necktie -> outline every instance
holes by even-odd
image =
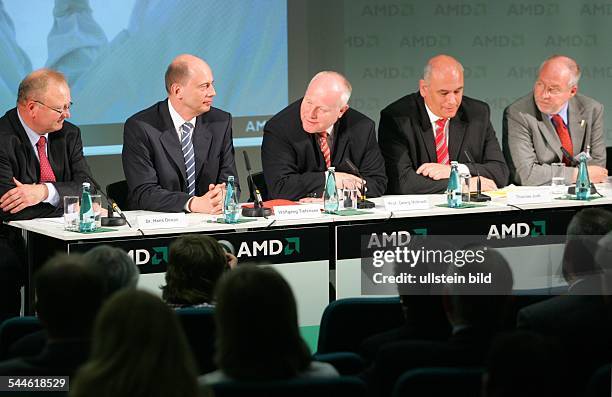
[[[180,128],[181,132],[181,143],[185,164],[187,179],[187,193],[191,196],[195,196],[195,162],[194,149],[193,147],[191,130],[193,129],[193,125],[189,122],[185,122]]]
[[[436,129],[435,138],[437,161],[438,163],[447,165],[450,164],[449,157],[448,148],[444,131],[446,119],[439,119],[435,121]]]
[[[559,114],[552,115],[552,120],[562,145],[570,155],[573,156],[573,146],[569,132],[569,131],[562,118]],[[563,156],[562,155],[563,161],[566,165],[570,165],[571,161]]]
[[[331,165],[331,154],[330,149],[328,145],[327,139],[328,133],[326,132],[319,132],[318,135],[319,145],[324,158],[326,163],[326,168],[329,168]]]
[[[51,182],[56,182],[56,178],[49,162],[46,152],[46,138],[42,135],[37,143],[37,149],[39,157],[40,169],[40,183]]]

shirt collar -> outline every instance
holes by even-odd
[[[47,142],[48,142],[48,133],[42,134],[42,135],[37,133],[30,128],[24,121],[21,116],[18,109],[17,108],[18,117],[33,147],[37,147],[36,146],[41,136],[44,136]]]
[[[563,120],[566,126],[569,125],[568,122],[568,113],[569,101],[567,101],[562,107],[560,111],[557,113],[555,114],[559,114]],[[548,115],[549,119],[552,119],[553,115]]]
[[[180,133],[180,127],[186,122],[190,122],[194,128],[195,130],[196,121],[196,117],[195,117],[190,120],[184,120],[180,115],[173,107],[170,100],[168,99],[167,101],[170,115],[174,126],[177,133]]]
[[[434,114],[425,103],[426,110],[429,117],[430,121],[432,125],[432,130],[433,128],[434,132],[436,131],[435,126],[435,122],[440,119],[445,119],[442,117],[440,117]],[[445,127],[446,129],[446,125],[445,123]]]

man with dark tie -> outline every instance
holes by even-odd
[[[9,110],[0,120],[0,221],[7,221],[62,216],[63,196],[79,194],[82,183],[87,180],[90,171],[83,154],[82,143],[79,128],[65,120],[70,117],[71,97],[69,86],[61,73],[48,69],[40,69],[26,76],[19,85],[16,108]],[[21,247],[22,243],[13,228],[0,223],[0,318],[19,314],[20,300],[19,290],[22,280]]]
[[[168,67],[165,76],[165,82],[168,98],[134,115],[127,120],[124,127],[124,140],[122,156],[123,166],[129,189],[129,208],[167,212],[194,212],[212,214],[221,214],[224,188],[229,176],[233,174],[237,185],[238,181],[234,157],[231,115],[211,105],[216,94],[212,70],[205,61],[192,55],[184,54],[176,57]]]
[[[268,121],[265,126],[261,153],[263,170],[270,198],[296,200],[306,197],[321,197],[325,184],[325,171],[331,166],[336,168],[336,184],[340,189],[347,180],[360,187],[363,176],[368,196],[376,197],[384,193],[387,181],[384,170],[384,164],[376,139],[374,122],[366,116],[348,106],[352,88],[347,79],[339,73],[331,71],[323,71],[314,76],[309,85],[303,98],[291,104]]]
[[[464,90],[463,66],[455,59],[446,55],[438,55],[429,60],[424,70],[423,78],[419,82],[419,91],[403,97],[382,110],[379,128],[379,140],[389,180],[387,193],[395,194],[443,193],[447,187],[450,170],[450,161],[458,161],[460,173],[471,174],[470,186],[472,191],[476,189],[476,175],[481,174],[482,190],[492,190],[507,185],[508,171],[495,132],[490,122],[490,110],[488,104],[462,95]]]
[[[583,151],[589,146],[592,158],[588,164],[590,180],[595,183],[603,182],[607,179],[606,160],[606,149],[603,120],[603,105],[588,97],[578,94],[578,84],[581,74],[580,68],[576,61],[566,56],[553,55],[542,63],[532,92],[516,101],[505,109],[503,121],[503,138],[504,154],[510,168],[512,182],[522,185],[542,185],[551,183],[552,175],[551,164],[563,162],[567,165],[565,179],[568,183],[576,181],[577,167],[573,167],[570,158]],[[567,152],[565,156],[562,148]]]

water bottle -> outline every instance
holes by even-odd
[[[96,226],[95,215],[91,195],[90,186],[90,182],[83,182],[82,187],[82,192],[80,209],[79,214],[79,232],[92,232],[96,230]]]
[[[461,207],[462,203],[462,192],[460,176],[459,174],[457,161],[451,161],[451,170],[450,174],[446,193],[447,195],[447,199],[448,207],[452,208],[456,208]]]
[[[339,208],[339,199],[338,192],[336,186],[335,167],[329,167],[323,196],[324,202],[324,211],[327,213],[336,213]]]
[[[224,201],[224,218],[225,222],[230,224],[237,223],[238,219],[239,207],[235,183],[234,176],[228,176],[228,181],[226,187],[226,193]]]
[[[578,170],[577,175],[575,192],[577,200],[588,200],[590,197],[590,178],[589,178],[587,162],[590,159],[589,148],[588,146],[586,152],[582,152],[575,157],[579,162]]]

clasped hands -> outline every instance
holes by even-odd
[[[423,163],[416,171],[417,174],[436,180],[446,179],[450,177],[451,166],[437,163]],[[494,181],[485,177],[481,177],[481,191],[487,191],[496,190],[497,187]],[[477,191],[477,183],[478,177],[470,177],[470,191],[473,192]]]
[[[189,203],[189,210],[194,213],[217,214],[221,214],[223,210],[223,203],[225,195],[226,186],[224,182],[220,184],[209,184],[208,192],[201,196],[194,196]]]
[[[0,208],[5,212],[10,212],[11,214],[15,214],[30,206],[38,204],[48,197],[48,187],[44,184],[24,184],[13,177],[13,181],[16,187],[11,189],[0,198]]]

